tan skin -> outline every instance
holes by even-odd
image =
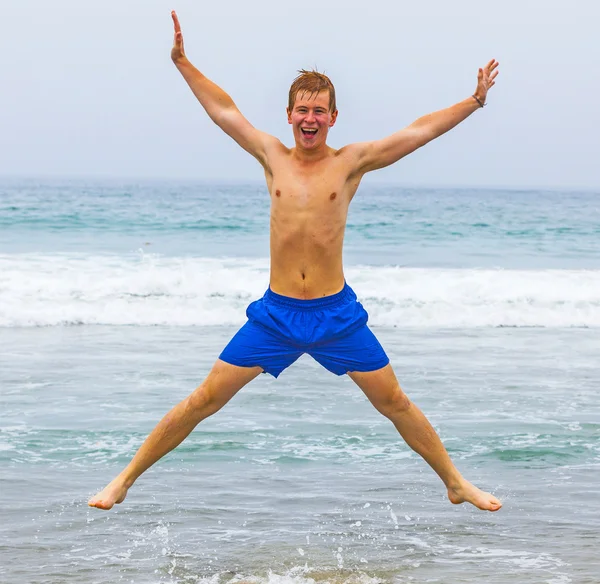
[[[177,15],[172,12],[175,34],[171,55],[173,61],[212,120],[263,165],[271,200],[270,242],[271,258],[270,288],[279,294],[300,299],[313,299],[337,293],[344,287],[342,251],[348,208],[364,174],[391,164],[456,126],[481,106],[472,96],[448,108],[422,117],[409,126],[382,140],[352,144],[335,151],[326,144],[329,129],[336,123],[338,112],[329,109],[329,92],[297,95],[292,110],[287,110],[288,121],[292,126],[295,146],[289,149],[277,139],[254,128],[244,117],[228,95],[193,66],[185,55],[181,30]],[[130,487],[144,471],[184,440],[199,422],[218,411],[244,386],[263,371],[260,367],[239,367],[217,360],[204,382],[161,420],[124,470],[89,502],[90,506],[107,509],[124,500]],[[376,408],[391,421],[409,446],[423,457],[445,484],[449,500],[455,504],[468,502],[483,510],[496,511],[501,507],[500,501],[464,479],[452,462],[431,424],[400,387],[390,364],[377,371],[348,373]],[[483,104],[498,73],[496,60],[492,60],[479,71],[475,96]]]

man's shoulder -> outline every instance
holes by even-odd
[[[280,154],[288,154],[292,151],[276,137],[269,134],[265,134],[266,138],[266,144],[271,153]]]
[[[342,157],[353,158],[360,155],[364,146],[363,144],[359,143],[350,143],[334,151],[334,155],[338,157]]]
[[[347,168],[348,172],[352,174],[358,167],[364,152],[364,143],[350,143],[334,151],[333,156],[342,164]]]
[[[284,150],[288,150],[286,146],[282,143],[280,139],[273,135],[265,132],[261,132],[266,143],[271,147]]]

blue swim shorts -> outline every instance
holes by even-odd
[[[230,341],[219,357],[223,361],[238,366],[248,367],[259,366],[266,372],[276,377],[306,352],[328,370],[338,375],[353,371],[367,372],[379,369],[389,364],[389,359],[378,341],[367,325],[368,315],[352,289],[346,284],[339,293],[321,298],[306,300],[292,298],[280,295],[268,289],[262,298],[250,304],[246,312],[248,320]]]

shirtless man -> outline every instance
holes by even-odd
[[[240,112],[228,94],[198,71],[185,56],[180,25],[173,11],[175,35],[171,58],[210,118],[263,166],[271,200],[270,239],[270,285],[263,298],[250,304],[247,311],[248,321],[229,342],[203,383],[159,422],[125,469],[100,492],[91,498],[88,505],[106,510],[123,501],[136,479],[160,458],[179,445],[201,421],[218,411],[243,387],[263,371],[277,376],[303,353],[308,353],[335,375],[348,374],[380,413],[389,418],[408,445],[426,460],[446,486],[449,499],[454,504],[468,502],[483,510],[496,511],[502,506],[499,500],[466,481],[457,470],[429,421],[401,390],[385,352],[366,324],[368,315],[345,280],[342,263],[342,250],[348,207],[365,173],[388,166],[459,124],[485,103],[488,89],[494,86],[498,63],[493,59],[479,72],[476,93],[451,107],[417,119],[414,123],[382,140],[352,144],[335,151],[326,144],[328,132],[337,120],[334,86],[324,74],[302,71],[291,86],[287,114],[296,145],[290,150],[277,139],[254,128]]]

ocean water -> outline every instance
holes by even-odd
[[[201,424],[188,440],[139,479],[123,504],[108,512],[87,508],[87,499],[121,470],[159,419],[201,382],[219,353],[245,319],[245,307],[268,287],[268,196],[263,185],[1,179],[0,194],[0,583],[202,583],[309,584],[452,583],[597,584],[600,580],[600,369],[600,192],[411,188],[363,185],[351,205],[345,247],[346,278],[368,310],[371,325],[387,351],[403,388],[430,418],[464,476],[503,499],[504,509],[493,515],[448,503],[442,483],[346,377],[334,377],[305,355],[277,380],[261,374],[221,411]]]

